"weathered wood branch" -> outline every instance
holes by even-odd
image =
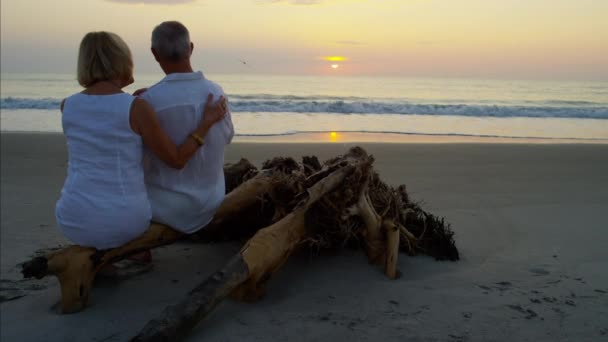
[[[390,279],[396,279],[399,275],[397,267],[398,258],[399,250],[399,244],[400,240],[399,231],[398,227],[395,225],[394,221],[386,219],[383,223],[383,229],[386,235],[386,249],[385,268],[385,272],[386,276]]]
[[[273,184],[272,172],[269,170],[263,170],[254,177],[246,181],[229,193],[227,194],[211,222],[203,229],[190,236],[191,239],[206,242],[232,240],[248,233],[242,231],[252,228],[242,224],[248,221],[255,227],[255,221],[265,217],[262,213],[265,209],[263,196],[269,192]],[[271,207],[271,211],[275,210]]]
[[[106,250],[101,250],[73,245],[59,250],[42,257],[37,257],[22,264],[22,273],[25,278],[35,277],[39,279],[52,274],[58,278],[61,289],[61,313],[72,313],[82,310],[88,303],[91,289],[96,275],[100,269],[109,264],[145,250],[172,243],[182,237],[182,233],[163,225],[153,223],[143,235],[132,241],[117,248]],[[220,218],[238,214],[240,206],[250,205],[259,193],[267,190],[270,185],[263,184],[264,173],[259,177],[237,191],[220,208]],[[257,171],[254,166],[245,159],[241,159],[238,163],[226,166],[224,169],[227,187],[234,187],[253,177]],[[238,195],[243,192],[251,193],[251,197]]]
[[[248,278],[248,267],[240,254],[237,254],[220,270],[216,272],[202,283],[191,291],[185,298],[175,305],[169,306],[161,313],[160,317],[154,319],[147,323],[137,336],[131,339],[131,341],[179,341],[183,340],[205,315],[210,312],[235,288]]]
[[[86,307],[95,277],[99,270],[110,263],[140,252],[153,248],[171,243],[178,239],[182,234],[164,225],[152,224],[142,236],[118,248],[107,250],[97,250],[92,248],[77,246],[70,246],[43,257],[37,257],[27,262],[22,265],[22,273],[25,278],[35,277],[39,279],[48,275],[53,275],[58,278],[61,290],[61,313],[75,313]]]
[[[292,212],[282,219],[268,227],[261,229],[250,239],[236,256],[232,258],[231,262],[192,291],[176,305],[168,307],[162,312],[160,317],[150,321],[132,341],[179,341],[225,297],[232,291],[235,298],[243,300],[254,300],[263,295],[266,281],[283,265],[302,239],[306,233],[305,215],[307,210],[325,195],[338,187],[348,175],[354,172],[356,168],[365,168],[371,166],[367,160],[354,160],[347,163],[342,163],[339,168],[320,180],[298,196],[298,201]]]
[[[365,226],[364,237],[366,244],[366,250],[370,263],[381,263],[384,249],[383,246],[383,242],[381,233],[382,219],[373,206],[369,197],[369,185],[370,181],[368,176],[362,188],[361,193],[357,205],[357,213],[363,221]]]
[[[230,295],[239,300],[252,301],[264,296],[267,280],[280,269],[296,248],[312,248],[317,250],[347,246],[363,247],[372,263],[382,265],[387,278],[394,279],[400,274],[397,268],[399,249],[412,253],[421,252],[442,260],[457,260],[459,255],[453,239],[453,233],[443,220],[421,209],[417,203],[410,201],[404,186],[394,188],[381,181],[377,173],[372,169],[373,158],[360,148],[353,148],[345,155],[331,159],[321,165],[315,157],[305,157],[301,165],[290,158],[275,158],[265,163],[261,172],[245,160],[225,168],[227,189],[233,189],[226,197],[211,223],[194,236],[201,241],[212,241],[234,239],[249,239],[237,255],[226,265],[194,289],[176,305],[166,308],[158,318],[148,323],[134,341],[171,341],[183,339],[194,326],[207,315],[226,297]],[[62,293],[62,307],[64,312],[74,312],[86,307],[95,274],[103,266],[137,252],[175,241],[181,234],[167,227],[154,225],[142,237],[119,248],[103,251],[73,246],[24,264],[23,272],[26,277],[42,277],[50,274],[59,277]]]

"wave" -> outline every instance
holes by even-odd
[[[0,108],[3,109],[59,109],[61,101],[60,99],[50,98],[42,98],[38,99],[26,98],[20,98],[8,97],[0,99]]]
[[[580,101],[561,101],[557,100],[543,101],[538,104],[529,105],[477,104],[414,103],[387,99],[373,100],[354,97],[337,98],[333,97],[308,97],[269,95],[237,95],[230,97],[230,107],[232,112],[275,113],[282,112],[291,113],[375,114],[422,115],[439,115],[506,118],[511,117],[562,118],[579,118],[608,119],[608,106],[592,102]],[[60,99],[48,98],[35,99],[7,97],[0,99],[0,109],[59,109]]]
[[[243,94],[239,95],[229,95],[231,100],[275,101],[289,100],[302,102],[311,101],[323,102],[334,101],[344,101],[348,102],[359,101],[361,102],[370,101],[368,98],[352,96],[344,96],[340,97],[332,96],[324,96],[320,95],[312,96],[282,95],[264,94]],[[603,103],[590,101],[574,100],[547,99],[534,101],[530,100],[522,101],[518,104],[533,106],[596,106],[608,106],[608,102]],[[507,105],[516,105],[511,101],[492,99],[477,99],[474,104]],[[374,101],[378,101],[392,103],[411,103],[411,99],[403,98],[399,101],[393,98],[382,98],[374,97]],[[470,104],[470,100],[458,99],[442,99],[440,104]],[[425,101],[418,101],[422,104],[429,104]]]
[[[341,130],[337,132],[344,133],[380,134],[391,134],[403,136],[426,136],[449,137],[491,138],[495,138],[521,140],[531,139],[548,140],[561,140],[584,141],[589,141],[606,142],[608,140],[604,138],[595,138],[591,137],[587,138],[577,137],[554,137],[532,136],[501,135],[489,134],[472,134],[451,132],[447,133],[410,132],[386,130]],[[290,130],[285,132],[275,133],[235,133],[235,136],[240,137],[272,137],[291,136],[299,134],[315,134],[319,133],[324,134],[328,134],[335,131],[317,130]]]
[[[558,100],[548,100],[544,102],[551,105],[556,105],[577,106],[601,106],[602,104],[600,103],[588,101],[578,101]]]

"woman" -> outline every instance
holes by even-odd
[[[212,125],[222,119],[226,111],[226,103],[222,97],[216,106],[211,105],[213,98],[209,97],[204,108],[204,118],[198,127],[193,127],[193,133],[177,148],[161,128],[152,107],[143,100],[123,92],[122,88],[133,83],[133,63],[129,48],[118,35],[107,32],[91,32],[84,37],[80,45],[78,60],[78,82],[86,89],[65,99],[61,104],[63,129],[67,142],[69,158],[67,178],[56,206],[56,216],[59,227],[67,238],[78,245],[104,249],[117,247],[141,235],[149,227],[151,214],[144,181],[142,162],[143,145],[171,167],[182,168],[201,145],[207,132]]]

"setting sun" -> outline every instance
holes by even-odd
[[[339,67],[339,65],[337,64],[332,64],[331,67],[333,69],[338,69]]]
[[[340,62],[347,61],[348,59],[348,58],[341,56],[327,56],[323,58],[323,59],[330,62]]]

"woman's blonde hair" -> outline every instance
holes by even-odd
[[[111,80],[131,80],[133,75],[133,64],[131,52],[126,43],[117,35],[113,33],[101,31],[102,32],[91,32],[86,34],[80,43],[78,59],[77,74],[77,78],[80,85],[84,87],[88,87],[97,82]]]

